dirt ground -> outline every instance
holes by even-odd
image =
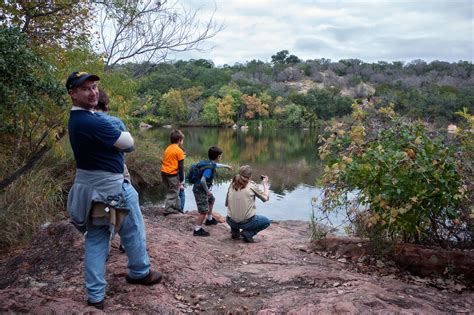
[[[431,285],[429,281],[408,281],[397,275],[395,267],[383,268],[392,272],[378,272],[374,269],[362,269],[342,257],[335,257],[315,250],[309,242],[306,222],[294,221],[275,222],[256,237],[257,242],[252,244],[230,238],[230,229],[225,223],[210,227],[211,237],[204,238],[192,237],[192,229],[195,216],[191,214],[164,217],[154,208],[145,211],[148,247],[153,269],[163,272],[165,278],[161,284],[149,287],[126,284],[125,280],[127,259],[118,249],[118,237],[114,240],[107,264],[107,277],[108,287],[104,312],[109,313],[173,313],[328,314],[421,314],[474,313],[474,291],[464,288],[457,291]],[[83,237],[66,220],[48,225],[36,236],[32,245],[7,254],[0,258],[0,314],[16,313],[51,314],[101,312],[87,305],[83,277]]]

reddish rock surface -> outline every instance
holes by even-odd
[[[257,236],[257,243],[248,244],[230,238],[230,228],[224,224],[210,227],[211,237],[199,238],[191,236],[194,219],[192,214],[165,217],[158,215],[156,210],[150,209],[145,214],[147,230],[149,254],[154,268],[164,272],[164,280],[161,284],[150,287],[130,285],[125,282],[127,257],[118,250],[118,238],[114,241],[107,265],[107,275],[108,287],[105,308],[106,313],[247,313],[270,314],[280,313],[301,314],[396,313],[409,314],[474,313],[474,292],[461,285],[454,290],[440,286],[436,287],[421,278],[412,278],[419,281],[408,281],[398,276],[395,268],[390,266],[383,268],[386,272],[363,268],[360,261],[364,253],[359,253],[357,264],[352,263],[347,253],[341,254],[318,251],[308,242],[307,223],[295,221],[276,222]],[[83,238],[66,220],[49,225],[36,236],[32,245],[3,256],[0,261],[0,313],[84,313],[98,310],[86,306],[83,276]]]
[[[441,275],[446,273],[457,274],[461,274],[474,280],[474,250],[466,250],[462,251],[458,250],[448,250],[437,248],[424,247],[411,244],[404,244],[395,246],[394,254],[396,261],[401,264],[407,269],[417,274],[428,276],[435,274]]]
[[[396,244],[391,252],[392,260],[405,270],[409,270],[414,274],[424,276],[440,276],[445,278],[448,276],[464,277],[471,286],[474,281],[474,249],[466,250],[453,249],[451,250],[412,244]],[[377,253],[372,249],[370,243],[366,240],[354,237],[333,237],[329,236],[320,240],[313,245],[316,250],[323,250],[345,257],[354,261],[358,261],[365,256]]]

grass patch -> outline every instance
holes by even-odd
[[[74,169],[71,164],[65,162],[52,167],[41,165],[31,172],[25,175],[9,186],[1,196],[0,201],[0,225],[3,227],[0,230],[0,248],[5,249],[13,246],[25,244],[29,242],[31,238],[39,229],[45,223],[63,219],[67,217],[65,206],[67,198],[67,192],[71,184]]]

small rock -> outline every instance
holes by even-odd
[[[181,301],[185,298],[183,296],[176,294],[175,297],[177,300]]]
[[[246,289],[244,288],[240,288],[239,291],[241,293],[245,292]]]
[[[246,265],[249,264],[245,261],[242,262],[243,265]]]
[[[339,294],[343,294],[345,292],[342,290],[337,290],[338,295]]]
[[[341,285],[341,283],[339,282],[335,282],[334,284],[333,282],[333,287],[337,287]]]
[[[344,263],[348,262],[347,261],[346,258],[341,258],[336,260],[339,262]]]

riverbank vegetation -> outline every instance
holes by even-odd
[[[376,107],[369,105],[363,108],[355,104],[351,119],[335,122],[325,130],[326,134],[321,137],[320,156],[328,162],[322,180],[325,190],[320,210],[324,213],[335,211],[343,212],[349,220],[348,233],[369,238],[375,243],[384,243],[387,250],[389,243],[404,242],[452,247],[471,248],[474,244],[474,210],[472,206],[473,194],[473,142],[474,118],[465,111],[456,113],[464,120],[459,127],[451,125],[449,129],[433,129],[431,125],[419,120],[414,121],[396,114],[392,107]]]

